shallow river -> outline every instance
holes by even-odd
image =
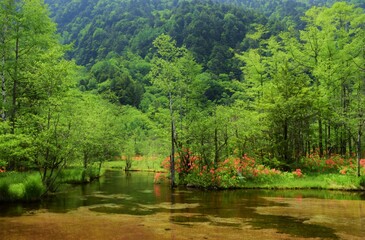
[[[271,191],[249,190],[207,191],[192,189],[178,189],[171,191],[166,184],[153,184],[154,174],[133,172],[127,174],[120,171],[109,171],[102,179],[89,185],[81,186],[64,187],[59,194],[40,203],[32,204],[0,204],[0,239],[135,239],[145,240],[150,239],[362,239],[365,235],[365,195],[360,193],[324,191]]]

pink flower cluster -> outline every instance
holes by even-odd
[[[302,177],[303,176],[303,172],[302,174],[301,169],[295,169],[297,170],[293,172],[294,175],[298,177]]]

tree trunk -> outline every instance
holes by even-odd
[[[87,169],[88,165],[88,158],[89,160],[88,154],[85,150],[84,152],[83,161],[83,168],[86,169]]]
[[[5,73],[5,54],[6,56],[5,49],[5,35],[4,38],[2,40],[3,49],[2,54],[2,58],[1,69],[2,67],[1,74],[1,79],[2,97],[2,102],[1,117],[4,122],[6,119],[6,90]],[[4,36],[6,31],[4,28],[3,31]]]
[[[362,128],[362,124],[359,124],[358,132],[357,145],[357,175],[359,178],[361,174],[360,169],[361,151],[362,150],[361,147],[361,137],[362,133],[361,128]]]
[[[14,134],[15,132],[16,113],[17,111],[17,96],[18,78],[18,73],[19,55],[19,39],[18,36],[16,40],[15,51],[15,61],[14,72],[13,83],[12,100],[12,104],[11,123],[11,133]]]
[[[319,149],[319,153],[320,157],[323,157],[324,153],[323,148],[323,133],[322,120],[321,117],[318,121],[318,136],[319,140],[318,138],[319,144],[318,142]]]
[[[287,165],[289,162],[289,151],[288,134],[288,121],[287,118],[284,122],[283,131],[284,148],[283,150],[285,162]]]
[[[348,140],[348,156],[350,156],[351,158],[353,151],[352,144],[351,133],[348,129],[347,138],[348,138],[347,142]]]
[[[219,157],[219,153],[218,136],[218,131],[217,127],[215,127],[214,132],[214,146],[215,150],[214,151],[215,155],[214,153],[214,163],[213,163],[215,170],[218,166]]]
[[[2,100],[1,119],[6,122],[7,116],[7,101],[6,80],[6,75],[5,77],[6,72],[5,67],[6,69],[7,46],[6,48],[7,40],[8,39],[9,39],[8,33],[9,27],[11,28],[10,22],[10,18],[8,14],[12,14],[10,12],[11,7],[16,3],[14,2],[10,3],[10,7],[4,4],[3,9],[4,11],[5,9],[5,16],[3,16],[3,18],[2,22],[3,26],[1,30],[2,32],[2,37],[1,41],[2,49],[2,57],[1,62],[2,60],[1,67],[1,80],[2,96]]]
[[[175,129],[174,122],[172,119],[171,124],[171,150],[170,161],[170,165],[171,183],[171,188],[174,188],[175,186],[175,151]]]
[[[174,119],[173,112],[173,108],[172,95],[170,91],[169,93],[169,103],[171,122],[171,146],[170,165],[171,183],[171,188],[174,188],[175,186],[175,143],[176,137]]]
[[[332,154],[332,148],[331,143],[332,145],[331,140],[331,127],[329,122],[328,126],[328,130],[327,128],[328,133],[327,135],[328,141],[327,152],[329,158]]]

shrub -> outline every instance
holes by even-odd
[[[359,185],[364,188],[365,188],[365,176],[361,176],[359,180]]]
[[[356,160],[352,158],[344,158],[339,155],[334,154],[327,158],[325,157],[320,157],[318,152],[315,152],[300,160],[300,165],[301,169],[312,173],[316,172],[321,173],[337,173],[340,171],[341,174],[344,175],[356,169]]]
[[[5,172],[5,167],[7,166],[7,162],[3,160],[0,160],[0,173]]]
[[[9,185],[5,178],[1,179],[0,180],[0,201],[7,201],[5,200],[9,199]]]
[[[94,179],[98,178],[103,172],[102,170],[99,174],[99,168],[93,167],[89,167],[85,169],[81,167],[76,168],[65,169],[60,173],[59,180],[60,183],[78,184],[82,183],[86,183],[90,182]]]
[[[298,177],[302,177],[303,175],[302,171],[300,170],[302,169],[295,169],[297,170],[293,172],[294,175]]]
[[[86,169],[86,173],[89,178],[89,181],[91,181],[95,179],[99,178],[102,173],[103,172],[99,172],[99,168],[95,167],[90,167]]]
[[[23,183],[17,183],[15,184],[10,184],[9,186],[8,193],[10,198],[9,200],[17,201],[18,200],[22,200],[24,198],[25,194],[25,188]]]
[[[24,196],[25,200],[30,201],[32,201],[39,200],[44,193],[45,192],[45,188],[42,182],[40,177],[37,175],[32,175],[28,177],[24,185],[25,190],[25,194]]]
[[[132,162],[131,158],[127,158],[126,160],[125,171],[127,171],[131,170],[132,166]]]

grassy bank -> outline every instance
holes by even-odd
[[[183,179],[178,180],[180,185],[181,184],[189,186],[201,188],[222,189],[242,188],[253,189],[316,189],[361,191],[365,191],[365,176],[359,177],[355,175],[329,174],[321,174],[311,173],[298,175],[296,172],[291,172],[269,173],[265,175],[259,175],[254,177],[250,176],[250,177],[239,175],[233,173],[221,172],[216,173],[211,172],[207,173],[199,174],[190,173]]]
[[[27,173],[11,172],[0,173],[0,201],[32,201],[39,200],[44,193],[45,192],[45,188],[42,183],[40,174],[36,172]]]
[[[204,171],[191,171],[183,180],[178,178],[178,170],[176,176],[178,184],[191,186],[201,188],[227,189],[234,188],[267,189],[320,189],[343,190],[365,190],[365,176],[359,178],[353,174],[325,173],[307,173],[303,174],[300,170],[292,172],[282,172],[261,166],[257,168],[257,175],[249,174],[239,175],[232,167],[226,168],[220,171],[218,170],[213,171],[212,169]],[[131,160],[130,172],[131,171],[168,172],[166,167],[161,166],[165,164],[161,160],[149,158],[135,158]],[[109,169],[118,169],[125,170],[127,164],[127,160],[115,160],[104,163],[104,168]],[[168,181],[166,177],[168,173],[163,175],[157,174],[155,182]],[[161,176],[162,180],[158,180]]]
[[[103,167],[107,169],[120,169],[124,170],[127,168],[127,170],[132,171],[141,171],[158,172],[162,172],[166,171],[165,169],[161,167],[161,160],[154,158],[134,158],[129,162],[130,164],[129,169],[127,166],[128,162],[127,160],[116,160],[103,163]]]
[[[40,200],[45,193],[46,192],[46,188],[43,183],[39,172],[2,172],[0,175],[0,202],[9,202],[24,201],[22,202],[35,201]],[[99,177],[104,173],[103,169],[99,172],[99,168],[91,168],[85,169],[81,167],[71,167],[73,168],[68,168],[61,171],[56,180],[55,185],[64,184],[81,184],[88,183],[95,179]]]
[[[365,176],[359,177],[352,173],[341,174],[339,173],[312,173],[310,172],[302,173],[300,169],[292,172],[283,172],[260,165],[237,170],[237,166],[226,160],[218,169],[204,167],[199,168],[192,165],[192,169],[183,179],[179,179],[179,171],[176,172],[177,184],[200,188],[221,189],[243,188],[256,189],[323,189],[338,190],[365,191]],[[38,172],[27,172],[23,173],[15,172],[0,172],[0,202],[23,201],[35,201],[40,199],[46,190],[44,185]],[[80,166],[74,166],[63,170],[57,178],[57,184],[81,184],[90,182],[104,174],[105,169],[115,169],[124,170],[127,166],[127,161],[123,160],[114,160],[116,161],[105,162],[101,172],[96,168],[91,167],[85,170]],[[136,159],[132,160],[129,170],[136,171],[145,171],[156,172],[155,182],[169,181],[167,170],[161,167],[161,161],[157,159],[150,159]]]
[[[291,173],[283,173],[282,175],[278,175],[270,179],[262,180],[256,180],[246,181],[240,184],[239,183],[240,187],[247,188],[270,189],[317,189],[340,190],[365,190],[365,176],[359,177],[352,175],[330,174],[310,174],[300,177],[293,176]]]
[[[85,169],[82,167],[72,167],[63,170],[58,178],[58,182],[60,183],[77,184],[83,184],[88,183],[98,178],[104,174],[105,173],[105,169],[103,168],[99,170],[97,167],[92,167]]]

